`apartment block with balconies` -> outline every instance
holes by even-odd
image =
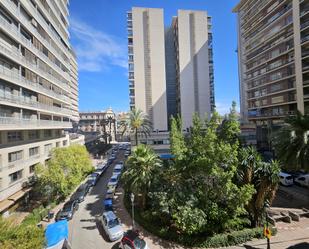
[[[242,120],[256,123],[261,129],[275,127],[280,125],[285,117],[295,114],[297,110],[308,113],[309,109],[309,30],[309,0],[263,0],[259,1],[247,0],[243,0],[232,10],[238,14],[238,51],[240,86],[240,104]]]
[[[72,120],[78,119],[78,99],[77,68],[76,59],[69,42],[68,21],[68,0],[55,1],[45,0],[1,0],[0,5],[0,213],[8,206],[10,197],[23,189],[27,184],[34,171],[34,165],[40,162],[44,163],[49,157],[51,148],[69,146],[69,136],[64,134],[63,130],[72,127]]]

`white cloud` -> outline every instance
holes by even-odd
[[[94,72],[102,71],[107,69],[111,66],[118,66],[123,68],[127,68],[127,49],[126,45],[124,41],[118,38],[106,33],[102,31],[97,30],[89,25],[81,21],[71,17],[70,24],[71,22],[71,33],[75,40],[75,44],[74,48],[77,54],[79,66],[79,70]]]

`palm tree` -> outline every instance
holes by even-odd
[[[241,185],[251,184],[255,189],[255,193],[253,195],[246,208],[250,216],[252,226],[257,226],[261,225],[263,214],[264,208],[264,204],[267,202],[271,203],[275,195],[277,188],[279,180],[279,176],[280,168],[278,161],[272,161],[268,163],[262,161],[260,156],[256,150],[252,147],[241,149],[239,156],[238,179]]]
[[[123,134],[127,131],[134,133],[135,137],[135,144],[138,145],[138,133],[140,133],[146,135],[146,136],[150,134],[151,130],[151,123],[149,119],[146,114],[144,114],[141,110],[133,108],[128,114],[127,117],[121,120],[120,123],[120,127],[123,129],[122,134]]]
[[[131,191],[136,194],[141,196],[141,208],[144,209],[146,205],[146,197],[149,190],[150,186],[153,181],[154,172],[162,166],[161,161],[151,148],[143,144],[139,144],[135,149],[132,154],[127,161],[126,165],[126,169],[122,177],[125,186],[127,191]]]
[[[275,149],[277,155],[280,160],[284,164],[285,168],[292,169],[309,169],[309,138],[308,140],[309,132],[309,115],[304,115],[297,111],[297,114],[286,119],[285,124],[275,135],[273,140]]]

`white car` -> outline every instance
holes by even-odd
[[[107,185],[108,189],[110,186],[117,186],[118,184],[119,175],[117,174],[113,174],[109,181]]]
[[[123,165],[124,164],[116,164],[114,168],[113,173],[115,175],[120,175],[122,173]]]
[[[123,234],[123,229],[120,221],[112,211],[106,211],[108,212],[104,212],[101,217],[100,217],[103,228],[105,232],[111,241],[115,241],[122,238]]]
[[[309,174],[302,174],[304,175],[300,175],[294,179],[294,181],[295,183],[300,185],[301,186],[309,187]]]
[[[280,183],[284,186],[289,186],[293,185],[293,179],[292,175],[282,172],[279,173],[279,177]]]

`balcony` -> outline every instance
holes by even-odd
[[[43,44],[45,46],[55,55],[57,55],[58,54],[61,58],[62,63],[68,68],[70,68],[69,61],[65,61],[59,53],[56,48],[55,48],[43,37],[41,35],[32,25],[29,20],[28,20],[20,14],[18,10],[15,5],[10,2],[9,0],[4,0],[3,3],[16,17],[20,19],[20,22],[24,24],[30,31],[38,36],[41,40],[40,40]],[[49,31],[48,34],[52,36],[53,40],[58,42],[58,46],[62,48],[62,50],[68,53],[67,49],[65,49],[59,37],[56,36],[53,32],[51,28],[50,28],[39,14],[37,14],[37,18],[44,24],[41,24],[44,29]],[[32,13],[37,13],[37,9],[33,8],[31,4],[27,5],[33,9]]]
[[[35,92],[37,92],[52,98],[56,99],[65,103],[69,104],[69,98],[64,95],[60,94],[57,93],[40,85],[39,83],[28,80],[24,77],[21,76],[17,70],[9,69],[0,64],[0,74],[1,74],[0,78],[2,78],[10,82],[13,81],[15,84],[31,90]]]
[[[285,117],[290,115],[294,115],[296,113],[293,111],[286,111],[276,112],[272,113],[272,112],[261,113],[257,111],[249,111],[248,113],[248,117],[251,118],[265,118],[263,119],[272,118]]]
[[[28,99],[23,96],[17,95],[15,95],[1,91],[0,92],[0,103],[5,104],[11,103],[11,104],[19,106],[21,108],[27,108],[49,112],[55,113],[59,115],[61,115],[65,114],[65,116],[67,116],[72,115],[72,114],[71,110],[55,106],[47,105],[34,100]]]
[[[72,123],[67,121],[58,121],[50,120],[26,119],[10,117],[2,117],[4,116],[0,117],[0,130],[11,130],[30,129],[28,130],[35,129],[55,129],[72,128]]]
[[[21,65],[22,63],[25,67],[29,68],[38,75],[42,75],[48,81],[56,82],[56,85],[61,88],[67,91],[69,91],[69,85],[63,82],[56,78],[52,75],[43,70],[36,64],[32,63],[25,58],[25,57],[21,55],[20,51],[12,46],[11,49],[6,48],[5,46],[0,43],[0,52],[1,52],[12,60],[16,61],[17,60]]]

